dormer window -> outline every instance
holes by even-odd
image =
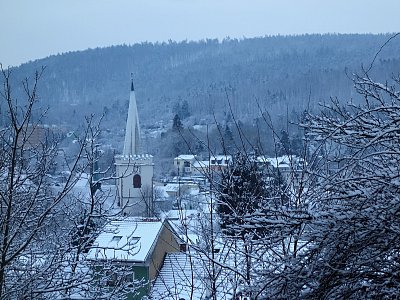
[[[116,236],[118,235],[114,236],[113,237],[111,241],[112,242],[118,243],[122,238],[122,236]]]
[[[130,240],[131,243],[133,244],[137,244],[139,242],[140,238],[141,237],[132,237]]]
[[[112,248],[117,247],[118,247],[118,245],[122,238],[123,237],[119,235],[115,235],[115,237],[114,235],[110,241],[108,246]]]
[[[137,174],[133,176],[133,187],[136,188],[141,188],[141,176],[138,174]]]

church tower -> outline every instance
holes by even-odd
[[[153,195],[153,157],[148,154],[142,154],[140,151],[140,134],[139,121],[133,82],[133,78],[131,78],[131,82],[129,106],[126,127],[123,154],[115,156],[115,161],[117,177],[117,187],[120,206],[126,215],[148,217],[153,215],[153,203],[152,199]]]

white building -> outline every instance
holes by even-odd
[[[140,152],[140,136],[139,121],[135,95],[133,80],[131,80],[131,85],[129,105],[126,127],[124,147],[122,155],[115,156],[116,173],[118,177],[117,182],[117,186],[119,201],[119,205],[122,207],[125,214],[135,216],[144,216],[142,217],[152,216],[153,212],[153,202],[152,198],[153,182],[153,171],[154,165],[152,156],[148,154],[144,154]]]
[[[196,156],[194,155],[178,155],[180,156],[174,158],[174,167],[177,171],[180,176],[185,175],[191,175],[193,171],[193,165],[197,160]]]
[[[279,171],[288,183],[297,186],[300,180],[304,180],[303,176],[304,170],[307,163],[305,160],[300,157],[293,155],[286,155],[278,157],[271,157],[261,156],[257,157],[257,163],[263,168],[271,168],[271,170],[279,170]]]
[[[227,169],[232,162],[232,155],[211,155],[207,161],[203,161],[199,160],[195,155],[180,155],[174,159],[174,166],[177,171],[179,175],[202,176],[209,174],[211,172],[221,172]]]

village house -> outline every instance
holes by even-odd
[[[194,155],[180,155],[174,159],[174,167],[178,170],[178,174],[183,175],[200,176],[205,175],[209,172],[221,172],[227,169],[232,162],[232,155],[211,155],[208,160],[200,160]]]
[[[128,218],[126,219],[113,221],[106,225],[101,234],[97,237],[88,253],[88,258],[92,263],[94,268],[106,265],[110,268],[104,271],[104,276],[108,272],[112,272],[116,270],[121,266],[128,267],[131,272],[126,278],[127,284],[133,280],[144,282],[141,288],[133,294],[127,295],[127,299],[134,300],[138,300],[149,294],[152,284],[156,278],[163,264],[167,253],[172,253],[179,252],[182,243],[177,236],[173,228],[167,220],[163,222],[149,219],[144,221],[134,218]],[[111,288],[114,283],[111,279],[106,282]]]
[[[261,156],[257,157],[256,161],[260,168],[264,170],[264,173],[269,174],[268,170],[271,171],[277,170],[282,175],[286,182],[297,186],[301,178],[303,170],[307,163],[303,158],[293,155],[283,155],[285,156],[273,157]]]
[[[199,190],[199,186],[195,183],[191,182],[183,182],[181,183],[169,183],[165,185],[164,189],[168,196],[173,198],[177,198],[183,195],[187,194],[191,194],[193,192],[197,194]]]
[[[191,175],[193,171],[193,165],[197,160],[196,156],[194,155],[178,155],[180,156],[174,158],[174,170],[176,170],[178,175],[180,176],[187,175]]]

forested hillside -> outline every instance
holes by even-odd
[[[375,55],[391,35],[329,35],[279,36],[238,40],[232,39],[191,42],[147,43],[99,48],[56,55],[21,65],[13,70],[13,77],[19,80],[32,74],[42,66],[47,67],[39,84],[39,95],[42,106],[50,108],[46,122],[76,126],[87,114],[106,114],[104,124],[109,128],[123,128],[127,112],[130,72],[134,77],[138,107],[142,125],[153,125],[160,120],[171,123],[179,107],[185,106],[190,117],[185,121],[192,124],[212,122],[214,113],[219,120],[230,114],[229,99],[232,112],[239,120],[251,120],[260,113],[257,102],[277,119],[302,111],[310,105],[312,109],[318,102],[327,101],[333,96],[346,101],[355,96],[350,78],[353,72],[361,72],[369,67]],[[393,39],[381,52],[375,61],[371,74],[381,82],[400,69],[400,39]]]

